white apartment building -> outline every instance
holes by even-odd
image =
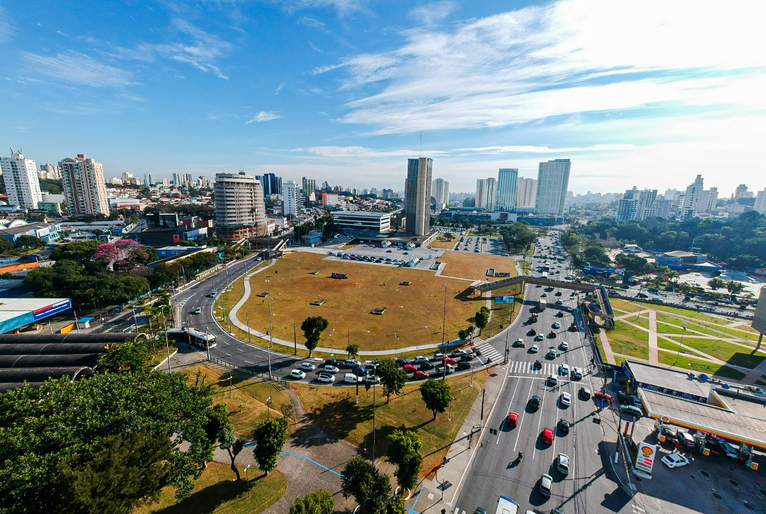
[[[761,214],[766,215],[766,189],[757,193],[756,199],[754,205],[754,210]]]
[[[438,208],[449,203],[449,182],[440,178],[436,178],[432,183],[432,192]]]
[[[109,215],[109,203],[106,191],[103,165],[83,154],[78,154],[76,158],[67,158],[58,163],[62,176],[63,191],[66,198],[70,215],[94,215],[98,214]]]
[[[214,192],[216,208],[214,222],[218,235],[230,241],[238,241],[244,238],[266,235],[267,223],[263,187],[253,176],[244,172],[237,173],[217,173]]]
[[[477,179],[476,194],[475,207],[478,209],[484,209],[488,211],[495,211],[497,204],[497,180],[493,178],[488,178],[486,179]]]
[[[537,180],[532,178],[518,178],[517,183],[517,188],[516,209],[534,209],[535,207],[537,191]]]
[[[679,210],[681,219],[687,219],[696,215],[698,211],[701,198],[704,190],[703,179],[701,175],[697,175],[695,181],[687,187],[683,200]]]
[[[514,168],[500,168],[498,176],[497,210],[507,212],[514,212],[516,209],[517,185],[518,177],[518,169]]]
[[[557,159],[539,164],[535,210],[536,214],[561,216],[564,212],[564,204],[565,204],[571,165],[570,159]]]
[[[2,171],[8,197],[8,202],[10,206],[18,206],[25,209],[37,209],[42,197],[37,169],[37,166],[34,160],[24,158],[22,151],[20,149],[16,152],[12,152],[11,157],[0,157],[0,168]]]
[[[290,215],[294,216],[298,216],[298,207],[300,199],[299,197],[300,191],[298,184],[293,181],[288,181],[283,184],[284,197],[283,198],[283,214],[286,216]]]

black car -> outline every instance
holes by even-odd
[[[409,364],[409,361],[405,359],[398,359],[397,358],[396,363],[399,367],[403,367],[404,365]]]
[[[359,377],[365,377],[369,374],[368,373],[365,369],[361,367],[358,367],[354,369],[353,368],[352,373],[356,374]]]
[[[470,370],[472,367],[470,363],[462,360],[457,363],[456,369],[460,371],[466,370]]]
[[[563,312],[559,311],[558,311],[555,316],[560,318],[565,316],[564,315]]]
[[[529,336],[535,336],[537,333],[535,329],[533,328],[527,332],[528,337]]]
[[[475,358],[475,356],[471,353],[466,353],[468,354],[464,354],[460,357],[460,361],[463,362],[467,362]]]
[[[529,403],[529,407],[534,410],[538,410],[539,409],[541,405],[541,401],[540,397],[536,396],[534,396],[530,399]]]
[[[622,391],[618,391],[617,394],[620,404],[629,404],[633,403],[629,400],[629,396],[626,393]]]
[[[533,370],[541,369],[542,368],[542,364],[541,360],[535,360],[533,364]]]
[[[558,423],[558,428],[562,434],[568,434],[570,430],[570,424],[567,420],[563,419],[560,419]]]
[[[339,368],[343,367],[344,363],[336,359],[327,359],[325,362],[326,365],[330,365]]]
[[[429,370],[434,368],[434,366],[432,363],[425,361],[427,362],[422,362],[419,367],[420,370],[424,371]]]

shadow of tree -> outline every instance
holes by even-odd
[[[226,481],[222,481],[195,492],[190,496],[181,502],[156,511],[159,514],[205,514],[214,511],[223,504],[232,500],[241,494],[247,491],[248,487],[247,483],[243,481],[238,482]],[[255,480],[251,480],[252,485],[258,480],[262,479],[265,475]]]
[[[299,426],[292,435],[291,440],[292,446],[306,447],[310,447],[336,443],[339,439],[334,435],[316,425],[303,423]]]
[[[327,404],[306,414],[308,420],[342,439],[344,439],[361,423],[372,419],[372,406],[355,405],[353,398],[348,397]]]

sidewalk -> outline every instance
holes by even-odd
[[[412,493],[412,497],[407,503],[409,513],[441,514],[442,509],[452,512],[453,503],[458,497],[477,450],[481,447],[487,421],[494,410],[498,396],[504,386],[508,376],[508,365],[501,365],[490,368],[490,376],[485,383],[484,390],[483,420],[484,426],[482,426],[482,395],[480,394],[457,435],[447,454],[446,461],[435,473],[424,479]]]

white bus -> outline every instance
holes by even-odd
[[[216,340],[216,336],[212,334],[207,334],[194,328],[190,328],[186,329],[171,329],[167,331],[167,335],[170,340],[176,342],[187,342],[192,345],[204,349],[209,347],[213,348],[217,346]]]
[[[496,514],[517,514],[519,511],[519,505],[512,500],[504,496],[500,496],[498,500],[498,505],[497,509]]]

